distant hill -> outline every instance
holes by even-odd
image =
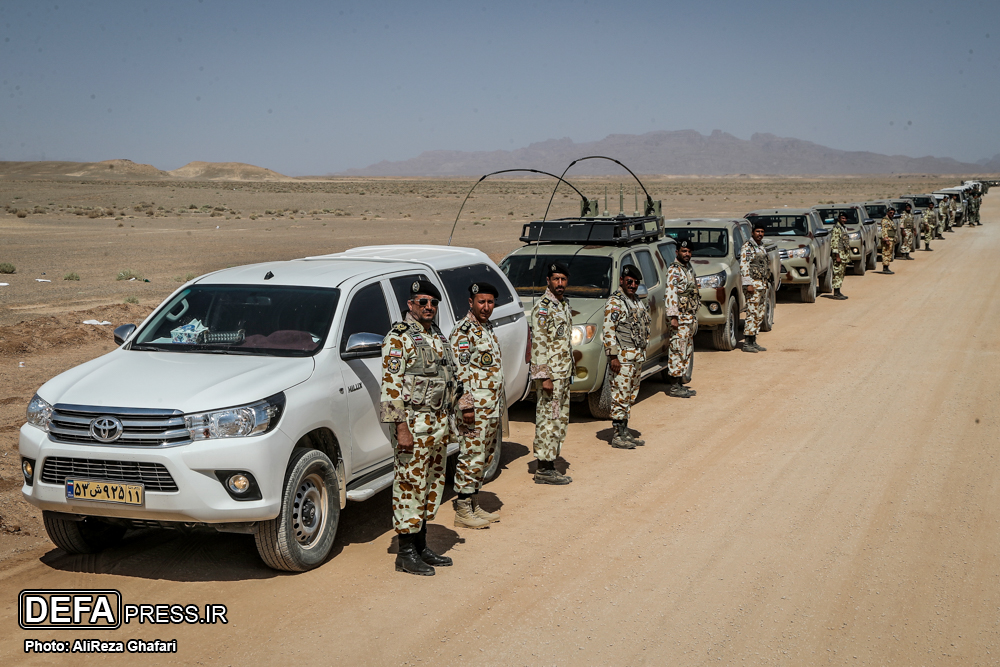
[[[862,151],[842,151],[802,140],[757,133],[746,141],[717,129],[707,136],[693,130],[659,131],[638,135],[615,134],[594,142],[576,143],[569,139],[548,140],[510,151],[469,152],[453,151],[429,151],[409,160],[395,162],[383,161],[364,168],[345,171],[342,175],[361,176],[475,176],[506,168],[528,167],[559,173],[573,160],[588,155],[606,155],[620,160],[636,173],[678,175],[717,175],[738,174],[809,175],[912,173],[940,173],[969,174],[999,171],[1000,156],[985,165],[962,163],[950,158],[891,156]],[[575,165],[573,172],[578,175],[606,175],[620,173],[620,168],[607,161],[592,160]]]
[[[123,158],[92,163],[44,161],[28,162],[0,162],[0,177],[64,180],[70,179],[121,180],[190,180],[213,181],[290,181],[295,180],[272,170],[243,163],[230,163],[192,162],[174,171],[164,171],[150,165],[137,163]]]
[[[171,176],[190,180],[231,181],[290,181],[294,179],[268,169],[244,163],[228,162],[222,163],[200,162],[192,162],[182,167],[168,172]]]

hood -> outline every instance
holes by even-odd
[[[91,406],[169,409],[190,413],[247,404],[285,390],[310,378],[315,365],[313,357],[299,358],[188,353],[147,352],[118,349],[108,354],[64,372],[43,385],[38,391],[39,396],[51,404],[59,403]]]
[[[801,247],[807,247],[810,243],[811,239],[803,236],[791,236],[787,237],[769,237],[777,246],[780,249],[793,249]]]
[[[700,258],[696,257],[691,259],[691,265],[697,277],[707,276],[718,273],[724,270],[729,270],[730,266],[728,262],[721,259],[711,258]]]

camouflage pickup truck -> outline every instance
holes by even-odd
[[[847,220],[846,224],[853,263],[853,274],[860,276],[864,276],[866,271],[875,269],[879,243],[878,227],[875,220],[868,216],[864,207],[858,203],[844,203],[842,204],[821,205],[814,207],[826,227],[831,230],[840,214],[845,213]]]
[[[762,209],[748,213],[745,217],[753,223],[762,221],[766,228],[765,237],[774,241],[778,246],[781,263],[781,284],[788,288],[799,287],[802,302],[815,303],[818,293],[832,292],[832,267],[830,230],[826,229],[818,213],[812,209],[781,208],[777,209]]]
[[[737,329],[741,313],[746,312],[746,301],[742,286],[740,267],[740,250],[752,232],[747,219],[675,219],[664,221],[665,234],[677,241],[689,240],[692,250],[692,266],[697,277],[701,295],[701,305],[697,314],[699,331],[710,331],[715,349],[729,352],[737,346]],[[765,302],[765,316],[761,326],[762,331],[770,331],[773,325],[777,290],[781,284],[781,264],[777,243],[765,238],[764,246],[768,253],[771,269],[770,289]]]

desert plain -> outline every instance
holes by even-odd
[[[609,448],[610,426],[575,408],[563,456],[575,483],[561,488],[532,484],[533,405],[514,405],[499,476],[483,490],[483,506],[502,512],[502,522],[479,532],[452,528],[451,492],[429,531],[431,545],[456,560],[431,579],[395,573],[388,491],[343,511],[333,558],[315,571],[294,575],[270,571],[258,560],[251,537],[202,531],[131,531],[121,546],[96,555],[67,555],[48,542],[39,512],[22,500],[17,438],[30,396],[53,375],[113,349],[111,327],[140,320],[185,279],[228,266],[329,253],[371,243],[446,243],[461,202],[476,180],[341,178],[244,180],[216,172],[215,180],[76,177],[20,172],[0,175],[0,259],[17,270],[0,278],[0,351],[0,651],[15,664],[52,664],[66,658],[23,654],[23,639],[45,635],[17,629],[17,592],[24,588],[114,588],[135,603],[226,603],[227,626],[124,627],[106,638],[178,639],[179,650],[169,662],[345,664],[853,664],[996,664],[1000,643],[1000,480],[997,455],[1000,292],[1000,193],[984,197],[983,227],[959,229],[910,262],[894,262],[895,275],[848,276],[843,287],[850,300],[801,304],[795,295],[780,294],[774,331],[760,336],[767,353],[716,352],[698,341],[693,400],[666,398],[658,381],[645,382],[631,422],[648,444],[631,452]],[[874,177],[642,177],[667,218],[740,216],[754,209],[873,199],[934,190],[961,182],[954,176],[889,175]],[[465,205],[452,243],[480,248],[497,261],[515,247],[523,223],[543,215],[553,187],[549,179],[485,180]],[[634,208],[633,181],[627,177],[569,179],[617,213],[621,187],[626,213]],[[556,191],[549,218],[577,214],[578,197],[564,186]],[[74,656],[73,663],[107,662],[108,656]],[[87,318],[112,322],[108,327],[81,324]]]

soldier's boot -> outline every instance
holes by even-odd
[[[849,297],[841,293],[841,288],[835,288],[833,298],[839,300],[847,300]]]
[[[681,378],[670,376],[669,381],[668,388],[666,392],[668,396],[680,398],[689,398],[690,394],[683,386],[681,382]]]
[[[454,523],[455,527],[477,529],[488,528],[490,521],[475,515],[471,497],[464,498],[460,497],[455,500],[455,516]]]
[[[761,345],[757,340],[757,334],[749,337],[753,346],[758,352],[763,352],[767,349]]]
[[[636,445],[628,437],[625,432],[624,422],[618,421],[613,421],[613,428],[614,433],[611,443],[612,448],[629,449],[634,449]]]
[[[399,548],[395,563],[395,571],[425,576],[433,576],[435,572],[434,568],[423,561],[417,552],[415,544],[417,534],[398,534],[398,541]]]
[[[492,513],[488,512],[481,507],[478,502],[477,496],[474,495],[472,498],[473,514],[478,518],[486,521],[490,523],[499,522],[501,517],[499,513]]]
[[[888,265],[884,263],[882,272],[880,273],[890,275],[894,274],[894,272],[890,270]]]
[[[682,382],[682,389],[683,389],[692,397],[696,395],[697,391],[683,384],[683,380]]]
[[[450,566],[454,563],[451,558],[437,554],[428,547],[426,542],[427,530],[427,526],[425,522],[420,531],[414,535],[414,547],[416,552],[422,561],[430,566],[440,566],[445,567]]]
[[[634,435],[628,425],[628,420],[625,420],[624,425],[624,432],[627,437],[637,446],[644,446],[646,440],[640,439]]]
[[[904,254],[906,260],[912,260],[915,259],[910,256],[910,252],[906,252],[905,255]]]
[[[554,461],[543,461],[539,460],[534,479],[535,484],[541,484],[564,485],[572,482],[572,478],[568,476],[560,474],[555,468]]]
[[[755,336],[746,336],[742,349],[745,352],[752,353],[756,353],[759,351],[755,342]]]

